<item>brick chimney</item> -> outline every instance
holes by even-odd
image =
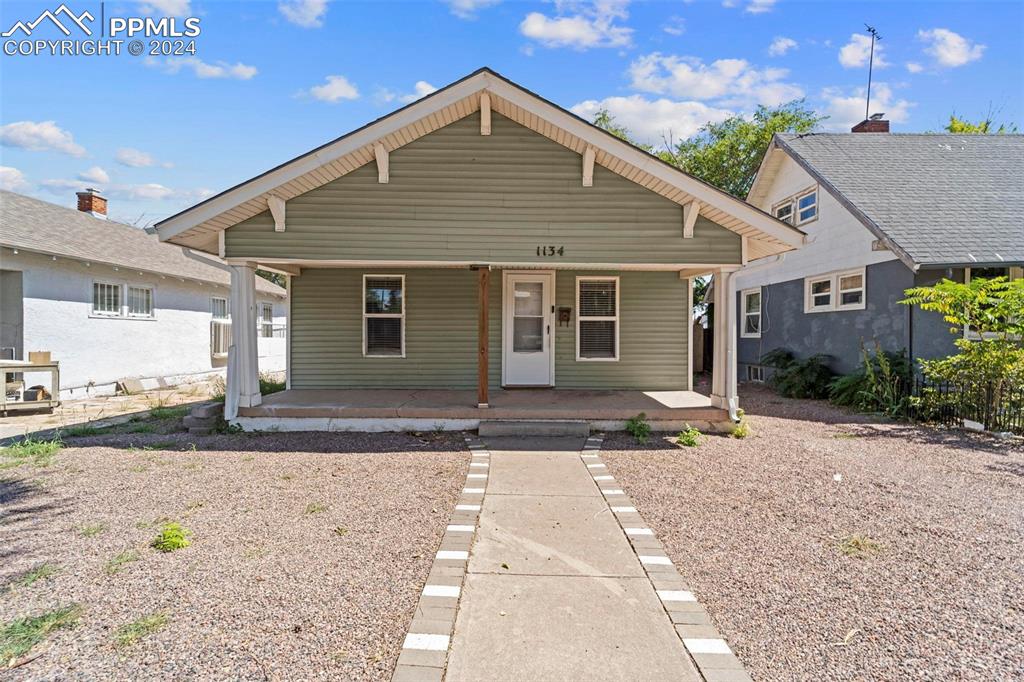
[[[889,121],[883,119],[884,114],[872,114],[869,118],[853,126],[851,130],[852,133],[890,133],[890,125]]]
[[[77,192],[77,207],[79,211],[85,212],[95,217],[105,219],[107,218],[107,199],[101,196],[98,190],[92,188],[88,188],[83,191]]]

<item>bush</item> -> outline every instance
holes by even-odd
[[[907,390],[911,377],[911,366],[905,351],[894,353],[882,350],[876,341],[875,350],[872,354],[862,344],[862,365],[856,372],[835,378],[830,384],[829,399],[833,404],[850,407],[866,412],[881,412],[892,417],[900,416],[905,413],[907,406]]]
[[[826,365],[827,356],[823,354],[816,354],[804,360],[797,359],[790,351],[783,349],[776,349],[764,355],[761,359],[761,363],[775,369],[769,382],[781,396],[790,398],[805,399],[822,399],[827,397],[834,374]]]
[[[151,546],[161,552],[170,552],[187,547],[192,543],[187,537],[192,533],[176,522],[169,522],[164,525],[159,535],[151,542]]]
[[[676,439],[676,443],[689,447],[698,447],[701,433],[698,429],[687,424],[685,429],[679,433]]]
[[[626,431],[636,439],[638,443],[644,444],[648,439],[651,432],[650,424],[646,420],[646,414],[642,412],[636,416],[629,419],[626,423]]]

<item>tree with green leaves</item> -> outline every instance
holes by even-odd
[[[640,143],[632,138],[628,128],[618,123],[613,115],[609,112],[607,108],[602,108],[596,112],[593,121],[594,125],[629,143],[648,152],[653,152],[653,146]]]
[[[1011,134],[1019,132],[1015,124],[1000,124],[996,129],[991,113],[985,119],[978,122],[972,122],[964,118],[959,118],[954,111],[950,116],[949,122],[944,129],[948,132],[954,134]]]

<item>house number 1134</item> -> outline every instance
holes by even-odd
[[[537,256],[549,257],[560,256],[564,256],[564,246],[559,246],[549,245],[547,246],[537,246],[536,250]]]

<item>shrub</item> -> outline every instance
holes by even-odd
[[[76,603],[33,617],[22,617],[6,623],[0,631],[0,668],[5,669],[13,666],[17,660],[46,638],[49,633],[55,630],[74,626],[80,618],[82,610]]]
[[[803,399],[821,399],[827,397],[834,373],[826,366],[827,356],[823,354],[817,354],[802,360],[796,358],[790,351],[783,349],[776,349],[764,355],[761,360],[762,364],[774,368],[770,382],[777,392],[785,397]]]
[[[626,421],[625,427],[627,432],[635,438],[637,442],[642,444],[647,441],[651,432],[650,424],[646,420],[646,414],[642,412]]]
[[[687,424],[685,429],[679,433],[676,439],[676,443],[689,447],[696,447],[699,445],[701,433],[698,429]]]
[[[742,417],[740,422],[734,426],[730,432],[730,437],[738,439],[744,439],[750,435],[749,423],[744,419]]]
[[[192,543],[187,537],[192,533],[176,522],[169,522],[164,525],[161,531],[151,543],[151,546],[161,552],[170,552],[187,547]]]
[[[830,384],[829,398],[832,403],[870,412],[880,412],[893,417],[901,415],[906,411],[907,403],[906,392],[911,376],[911,366],[905,351],[894,353],[882,350],[876,341],[874,353],[869,352],[862,344],[862,365],[856,372],[835,378]]]

